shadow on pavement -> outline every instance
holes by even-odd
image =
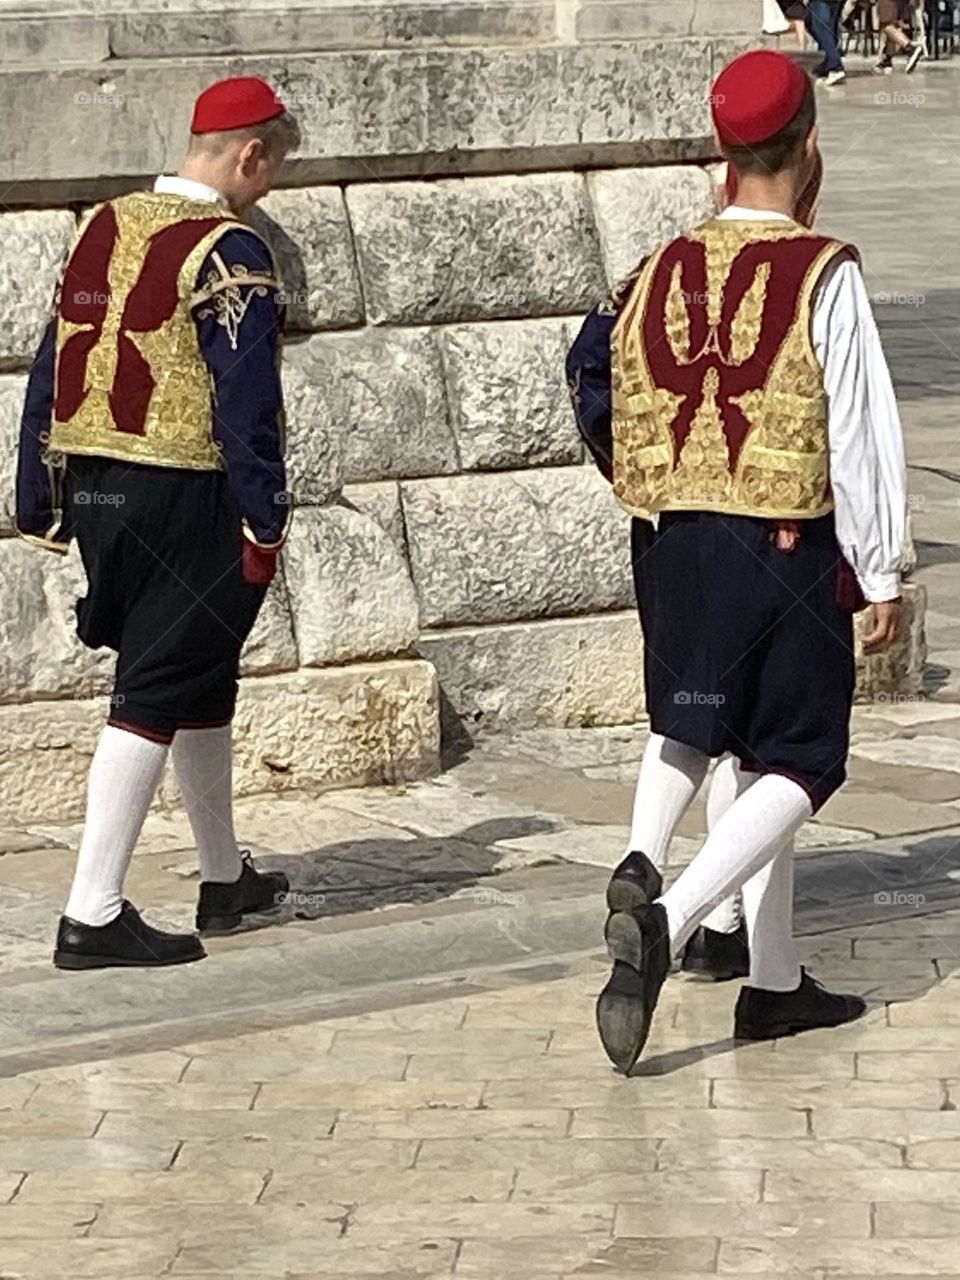
[[[483,821],[446,837],[419,836],[394,840],[379,838],[344,841],[298,855],[273,855],[257,860],[262,866],[287,872],[292,886],[282,913],[261,917],[251,927],[290,923],[295,920],[315,920],[399,904],[425,904],[456,894],[472,885],[477,901],[509,901],[510,894],[489,880],[505,857],[505,851],[491,848],[495,843],[553,830],[553,824],[535,815]]]

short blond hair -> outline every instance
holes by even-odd
[[[301,142],[301,131],[297,120],[288,110],[281,115],[263,123],[239,129],[208,132],[191,136],[189,150],[191,154],[218,155],[237,140],[243,143],[256,139],[261,141],[270,154],[286,154],[297,149]]]

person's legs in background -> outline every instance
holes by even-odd
[[[837,84],[844,73],[839,41],[839,30],[841,11],[839,0],[810,0],[808,7],[808,29],[823,54],[823,59],[814,70],[814,75]]]

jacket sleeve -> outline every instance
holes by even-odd
[[[213,391],[213,434],[222,452],[230,487],[242,516],[245,536],[262,548],[277,549],[284,541],[291,511],[284,462],[284,410],[279,364],[283,317],[281,288],[269,249],[260,236],[245,227],[229,230],[203,262],[192,306],[201,353],[210,371]]]
[[[602,304],[587,316],[567,357],[566,376],[579,432],[599,469],[609,482],[613,477],[613,458],[611,400],[611,366],[610,339],[617,316],[603,312]]]
[[[47,453],[53,411],[57,322],[55,317],[49,321],[29,374],[20,427],[16,485],[16,533],[26,541],[49,550],[66,553],[69,541],[63,532],[62,494],[63,488],[63,462]]]
[[[566,374],[577,425],[586,446],[598,467],[609,482],[613,477],[611,337],[620,312],[628,299],[643,267],[642,262],[616,289],[587,316],[567,356]]]

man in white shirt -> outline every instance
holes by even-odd
[[[643,763],[632,851],[609,882],[606,936],[615,967],[596,1009],[601,1037],[611,1060],[628,1072],[643,1049],[663,978],[715,904],[742,887],[750,948],[750,977],[738,1000],[734,1034],[755,1040],[850,1020],[864,1011],[859,997],[827,994],[800,968],[792,941],[792,839],[797,829],[844,781],[854,677],[852,614],[870,601],[875,617],[864,646],[874,652],[893,642],[900,622],[899,565],[905,525],[904,463],[899,418],[854,249],[810,232],[797,218],[819,167],[813,88],[806,74],[785,56],[764,49],[739,57],[719,78],[711,97],[718,136],[737,183],[734,201],[721,215],[656,251],[612,299],[589,316],[567,362],[580,429],[596,461],[632,515],[635,580],[645,640],[645,679],[653,736]],[[738,760],[736,783],[699,854],[665,894],[656,855],[703,782],[710,759],[726,752]]]

